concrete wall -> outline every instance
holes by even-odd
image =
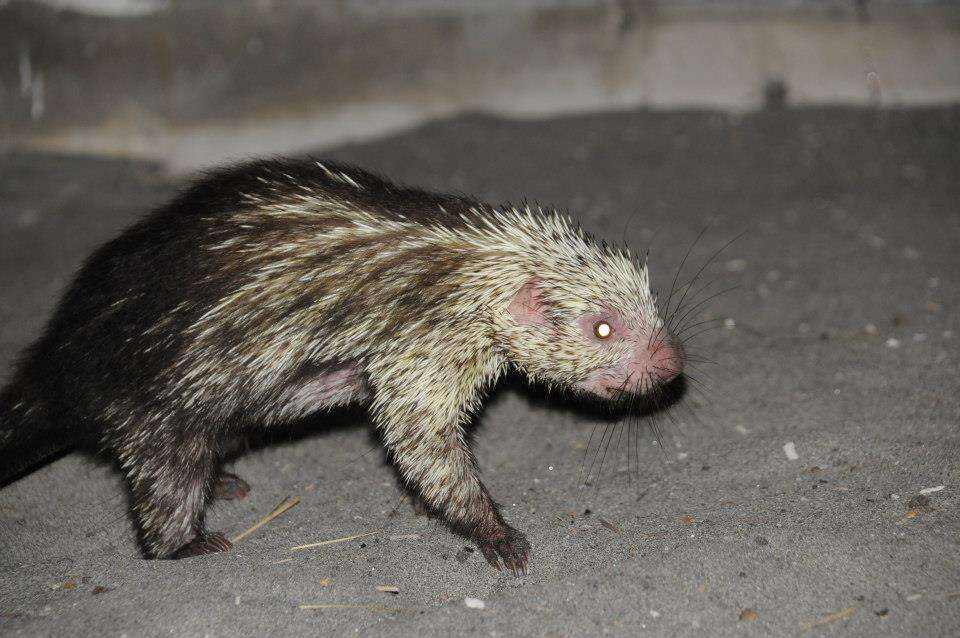
[[[253,154],[296,151],[375,135],[464,110],[478,110],[521,117],[586,110],[638,107],[751,109],[767,105],[849,104],[891,107],[960,101],[960,4],[954,2],[786,1],[697,2],[680,0],[496,0],[485,2],[425,0],[231,0],[49,0],[44,3],[0,0],[0,139],[2,144],[156,158],[178,171]]]

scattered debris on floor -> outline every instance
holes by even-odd
[[[297,607],[302,610],[335,610],[352,609],[383,612],[390,613],[394,613],[403,611],[403,609],[395,607],[388,607],[376,605],[350,604],[301,604]]]
[[[283,499],[273,510],[250,527],[244,531],[230,539],[232,544],[236,544],[252,534],[261,527],[283,514],[300,502],[300,497],[287,497]]]
[[[617,524],[610,522],[603,518],[598,516],[597,519],[602,526],[615,533],[621,533],[621,528]]]
[[[472,609],[485,609],[486,605],[484,601],[480,599],[471,597],[465,597],[464,602],[465,606]]]
[[[329,545],[345,542],[356,539],[370,536],[376,534],[376,530],[371,532],[368,532],[351,535],[307,544],[296,546],[289,548],[289,551],[295,551]]]
[[[400,591],[399,587],[395,585],[377,585],[375,588],[377,592],[388,593],[394,595],[399,595]]]
[[[946,486],[942,484],[934,487],[925,488],[918,491],[920,495],[926,495],[944,490]]]
[[[739,620],[749,622],[755,621],[758,617],[756,612],[749,608],[745,608],[740,612],[739,616]]]
[[[817,620],[808,622],[801,625],[801,630],[806,631],[816,627],[847,619],[853,615],[856,611],[856,607],[849,607],[839,611],[827,614]]]
[[[393,541],[402,540],[417,540],[421,538],[421,534],[412,533],[414,534],[398,534],[392,535],[388,538]]]
[[[897,521],[897,524],[902,524],[914,518],[919,514],[918,510],[910,509],[905,512]]]
[[[799,458],[794,442],[791,441],[784,444],[783,446],[783,450],[786,456],[790,460],[798,460]]]

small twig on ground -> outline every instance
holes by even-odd
[[[802,630],[806,631],[815,627],[846,619],[853,615],[856,611],[856,607],[849,607],[842,610],[828,614],[817,620],[806,623],[800,626]]]
[[[400,612],[404,610],[396,607],[389,607],[373,605],[343,604],[302,604],[297,607],[303,610],[345,609],[361,609],[374,611],[391,612]]]
[[[262,518],[252,526],[243,532],[235,536],[230,539],[231,543],[236,544],[253,533],[260,528],[298,504],[301,501],[299,497],[292,497],[287,496],[271,512]]]
[[[398,534],[396,535],[391,535],[389,538],[394,541],[401,540],[415,540],[420,539],[421,535],[419,534]]]
[[[610,522],[603,518],[598,516],[597,519],[601,524],[602,526],[615,533],[621,533],[621,528],[614,523]]]
[[[289,551],[294,551],[328,545],[344,542],[376,534],[379,532],[373,531],[374,532],[369,532],[357,534],[308,544],[291,547]]]

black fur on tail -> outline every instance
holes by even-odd
[[[52,418],[43,404],[29,388],[28,383],[21,379],[16,379],[0,392],[0,487],[9,484],[53,457],[73,447],[75,442],[69,434],[56,427],[56,420]]]

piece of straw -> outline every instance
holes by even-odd
[[[231,543],[236,544],[253,533],[260,528],[301,502],[299,497],[290,498],[289,496],[283,499],[271,512],[259,520],[252,526],[246,530],[230,539]]]
[[[817,620],[802,624],[800,628],[804,631],[823,625],[846,619],[853,615],[856,611],[856,607],[849,607],[842,610],[828,614]]]
[[[378,533],[375,531],[373,532],[367,532],[318,542],[297,546],[290,548],[290,551],[294,551],[328,545],[344,542],[355,539],[372,535]]]
[[[387,612],[401,612],[401,608],[370,605],[346,604],[302,604],[297,607],[303,610],[343,609],[362,609]]]

